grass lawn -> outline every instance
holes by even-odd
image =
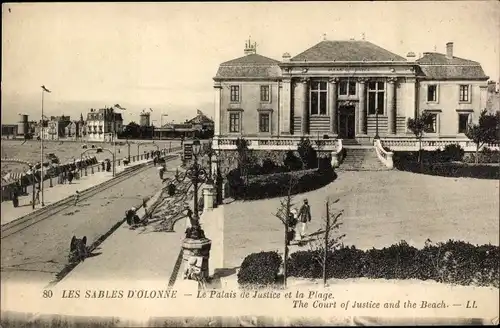
[[[476,244],[499,244],[499,185],[497,180],[484,180],[464,178],[448,178],[397,171],[388,171],[374,172],[364,172],[339,172],[336,181],[318,190],[295,196],[293,201],[299,208],[304,198],[308,198],[311,207],[312,221],[308,230],[312,232],[320,229],[325,209],[324,203],[328,197],[341,199],[335,206],[343,211],[341,233],[346,233],[344,243],[363,249],[382,248],[403,240],[420,249],[428,238],[433,242],[445,241],[449,239],[461,240]],[[224,267],[238,267],[248,254],[265,250],[283,250],[284,233],[282,224],[273,216],[279,205],[280,198],[242,202],[238,201],[224,206]],[[297,250],[299,246],[292,246],[291,251]]]

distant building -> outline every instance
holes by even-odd
[[[214,121],[209,118],[204,114],[198,110],[198,115],[192,119],[186,121],[186,122],[181,124],[171,123],[166,124],[161,127],[154,130],[154,139],[179,138],[195,138],[209,138],[213,136],[214,126]]]
[[[1,129],[2,138],[11,139],[13,139],[17,137],[18,133],[18,125],[16,124],[3,124],[1,125],[2,131]]]
[[[148,112],[142,112],[140,115],[140,121],[139,125],[142,127],[149,127],[150,125],[150,113]]]
[[[66,116],[62,115],[63,116],[51,116],[49,120],[44,120],[44,126],[42,132],[42,138],[45,140],[58,140],[65,137],[65,127],[71,123],[70,116]]]
[[[79,121],[73,121],[65,127],[65,137],[68,138],[76,140],[79,139],[83,138],[83,134],[85,122]]]
[[[116,133],[122,131],[123,127],[123,119],[121,113],[116,113],[113,108],[103,108],[101,109],[91,109],[87,115],[86,128],[86,139],[89,141],[112,141],[115,137]]]

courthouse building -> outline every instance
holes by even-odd
[[[486,106],[488,78],[478,62],[455,56],[452,41],[443,46],[444,53],[426,52],[418,59],[412,51],[403,57],[364,40],[331,41],[325,40],[294,56],[285,53],[280,61],[266,57],[257,53],[256,45],[248,41],[244,50],[244,56],[221,64],[214,79],[215,101],[215,126],[214,149],[234,149],[236,138],[242,137],[250,141],[251,149],[281,149],[294,146],[301,136],[308,136],[312,139],[321,138],[327,147],[337,148],[342,144],[372,144],[377,132],[383,142],[393,147],[400,145],[413,145],[413,136],[406,126],[407,120],[425,111],[432,113],[433,121],[428,127],[425,137],[439,145],[457,140],[466,140],[464,133],[468,123],[476,119]]]

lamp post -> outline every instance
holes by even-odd
[[[176,173],[175,178],[177,182],[183,182],[187,178],[189,178],[193,184],[194,191],[193,204],[193,208],[194,206],[192,225],[196,225],[199,223],[198,204],[198,184],[209,180],[209,176],[205,170],[201,166],[198,162],[198,156],[201,151],[201,144],[199,140],[193,140],[193,151],[194,161],[192,165],[188,168],[182,177],[180,176],[178,170]]]
[[[43,189],[44,175],[43,168],[44,156],[43,133],[44,107],[44,96],[45,92],[50,93],[51,93],[51,91],[47,89],[44,85],[41,86],[42,90],[41,111],[41,131],[40,146],[41,150],[40,155],[40,165],[41,163],[40,172],[40,178],[41,200],[41,207],[45,206],[44,201],[44,187]]]
[[[379,139],[380,137],[379,138],[378,125],[379,125],[378,122],[379,108],[376,108],[376,114],[375,112],[376,122],[376,131],[374,139]]]

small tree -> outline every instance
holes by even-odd
[[[309,138],[302,137],[299,142],[298,145],[297,150],[299,154],[300,158],[303,163],[303,169],[308,168],[315,168],[318,163],[318,156],[317,152],[312,145],[312,144]]]
[[[323,216],[324,224],[324,233],[322,234],[314,241],[310,245],[313,251],[314,257],[322,267],[323,271],[323,283],[326,287],[327,276],[328,254],[341,246],[341,241],[345,236],[345,234],[338,234],[338,231],[341,225],[340,218],[343,214],[343,210],[337,210],[332,207],[332,205],[338,203],[339,199],[332,202],[328,200],[326,202],[326,213],[324,218]]]
[[[251,153],[248,147],[249,144],[247,140],[243,138],[238,138],[236,141],[237,152],[238,156],[237,160],[238,162],[238,167],[240,174],[240,176],[244,178],[245,183],[248,182],[248,170],[250,166],[252,163],[252,158]]]
[[[419,143],[418,158],[418,162],[422,164],[422,155],[421,157],[422,150],[421,143],[424,132],[426,132],[427,128],[433,121],[433,117],[431,113],[427,112],[423,112],[422,114],[414,119],[408,117],[407,126],[417,138]]]
[[[284,247],[284,258],[283,265],[284,287],[286,287],[287,281],[287,276],[288,254],[288,249],[289,229],[290,231],[289,223],[291,210],[294,205],[293,200],[292,191],[297,182],[294,177],[293,173],[290,173],[290,179],[287,188],[287,195],[284,199],[280,200],[280,206],[274,216],[280,220],[284,227],[285,246]]]
[[[500,138],[499,134],[500,124],[500,111],[498,111],[494,114],[488,113],[485,109],[481,113],[477,124],[469,124],[467,129],[465,135],[470,139],[476,144],[475,158],[475,162],[477,165],[478,161],[479,149],[487,143],[491,143],[496,141]]]

